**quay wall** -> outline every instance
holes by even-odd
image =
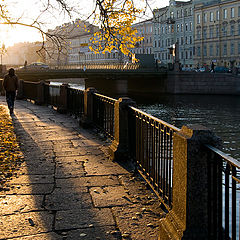
[[[177,73],[169,72],[167,79],[167,93],[178,94],[221,94],[240,95],[240,76],[238,76],[226,73],[225,74],[219,73],[191,73],[183,72]]]

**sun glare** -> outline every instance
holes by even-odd
[[[0,35],[2,36],[0,41],[0,45],[5,44],[6,48],[7,47],[14,45],[15,43],[22,42],[29,42],[42,41],[42,39],[41,35],[37,30],[29,28],[30,27],[14,26],[0,26]]]

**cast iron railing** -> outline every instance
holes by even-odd
[[[129,109],[129,141],[130,147],[129,151],[133,158],[136,162],[138,166],[139,171],[141,174],[161,199],[167,208],[171,207],[172,199],[172,181],[173,159],[172,148],[173,132],[181,130],[140,110],[131,106]]]
[[[240,228],[239,224],[240,216],[240,162],[229,156],[224,153],[218,149],[211,146],[207,145],[208,151],[208,165],[209,163],[208,170],[209,182],[208,186],[209,200],[209,211],[210,215],[209,222],[209,239],[213,239],[212,236],[217,237],[214,239],[230,239],[234,240],[239,239],[240,235]],[[222,229],[222,231],[217,231],[217,229]]]
[[[69,113],[73,114],[78,117],[82,116],[84,112],[84,91],[82,90],[77,89],[73,88],[68,88],[67,97],[68,98],[67,103],[68,107],[67,108]]]
[[[96,126],[103,131],[106,135],[112,139],[114,138],[114,108],[115,102],[118,100],[99,94],[95,93],[93,97],[93,109],[94,107],[93,114],[93,121]]]

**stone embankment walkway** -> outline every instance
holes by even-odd
[[[36,240],[69,239],[85,239],[90,240],[99,239],[103,240],[114,239],[121,239],[154,240],[158,239],[158,232],[159,220],[162,214],[159,202],[153,193],[148,189],[142,180],[127,169],[108,159],[107,153],[107,143],[100,140],[98,136],[92,132],[80,128],[76,120],[67,115],[60,114],[50,108],[43,106],[38,106],[26,101],[17,101],[15,113],[12,117],[16,131],[24,157],[24,161],[14,177],[8,180],[5,187],[5,191],[0,191],[0,239],[19,239],[23,240],[32,239]],[[0,97],[0,104],[5,105],[4,97]]]

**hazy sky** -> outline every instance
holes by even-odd
[[[29,23],[34,19],[40,14],[40,10],[44,9],[44,4],[48,0],[5,0],[5,3],[7,3],[9,8],[9,12],[15,17],[21,17],[22,21]],[[18,27],[4,26],[0,25],[0,32],[1,36],[0,41],[0,46],[4,42],[5,46],[10,46],[18,42],[27,42],[27,41],[31,42],[39,40],[41,41],[41,36],[37,30],[29,29],[31,28],[16,26]],[[56,26],[69,21],[69,17],[62,15],[60,17],[59,12],[52,10],[48,12],[50,13],[45,12],[39,19],[40,22],[44,23],[43,27],[46,29],[53,28]],[[79,12],[87,14],[92,9],[93,1],[85,0],[68,0],[73,5],[78,6]],[[168,5],[169,0],[150,0],[150,4],[153,9],[163,7]],[[77,17],[77,13],[74,17],[75,18]]]

